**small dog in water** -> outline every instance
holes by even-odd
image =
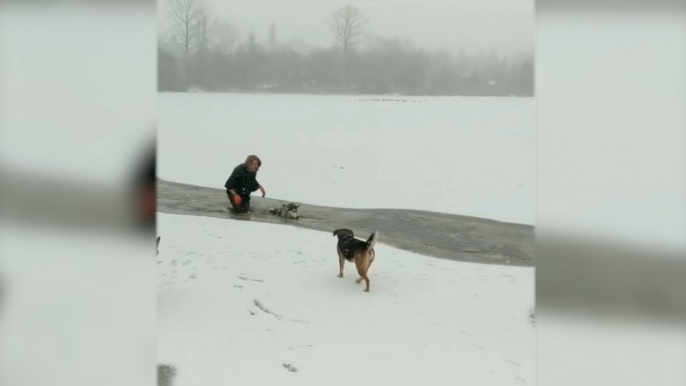
[[[270,214],[279,216],[280,217],[288,219],[295,219],[295,220],[299,219],[298,209],[300,205],[292,203],[282,204],[282,208],[276,208],[269,211]]]
[[[355,281],[359,284],[363,279],[366,285],[365,292],[369,292],[370,288],[370,280],[368,274],[369,269],[375,258],[375,254],[374,247],[378,239],[378,232],[374,232],[366,241],[362,241],[355,238],[352,230],[346,228],[334,230],[333,235],[338,237],[337,250],[339,258],[339,272],[338,277],[343,277],[345,261],[354,262],[360,277]]]

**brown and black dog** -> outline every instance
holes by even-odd
[[[333,235],[338,237],[337,250],[339,258],[339,264],[340,268],[338,277],[343,277],[345,260],[355,263],[360,278],[355,281],[359,284],[363,279],[366,284],[365,292],[369,292],[370,288],[370,282],[368,274],[369,269],[375,258],[375,254],[374,247],[378,239],[378,232],[374,232],[366,241],[362,241],[355,238],[352,230],[348,229],[338,229],[333,232]]]

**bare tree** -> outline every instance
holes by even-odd
[[[217,21],[208,14],[206,10],[201,9],[196,26],[195,34],[197,42],[197,49],[203,49],[208,47],[210,42],[211,35],[216,27]]]
[[[355,46],[364,35],[368,26],[368,22],[365,16],[361,13],[357,7],[351,5],[347,5],[333,12],[328,21],[333,36],[337,43],[341,45],[344,56],[347,56],[348,52]]]
[[[199,36],[199,31],[207,30],[201,26],[203,23],[207,23],[207,13],[201,0],[170,0],[169,5],[170,7],[168,13],[172,23],[172,39],[178,42],[182,46],[183,52],[187,55],[199,45],[200,41],[203,37]]]

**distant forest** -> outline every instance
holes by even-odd
[[[494,51],[469,55],[462,51],[455,55],[445,51],[429,51],[416,46],[409,40],[373,36],[370,32],[370,23],[357,7],[347,6],[333,11],[328,20],[332,43],[330,47],[310,49],[297,41],[283,42],[279,40],[276,23],[270,26],[265,41],[259,41],[254,30],[250,30],[245,37],[228,21],[214,19],[209,8],[200,0],[170,0],[168,9],[164,15],[170,21],[171,29],[162,33],[158,46],[158,90],[183,92],[197,90],[221,92],[398,95],[469,96],[519,96],[530,97],[534,95],[534,72],[533,53],[525,52],[505,57]]]

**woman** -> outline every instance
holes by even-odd
[[[261,160],[255,155],[250,155],[244,162],[235,168],[225,184],[226,192],[234,211],[242,213],[250,211],[250,197],[251,193],[260,190],[263,198],[266,195],[265,190],[256,179],[256,174],[262,164]]]

